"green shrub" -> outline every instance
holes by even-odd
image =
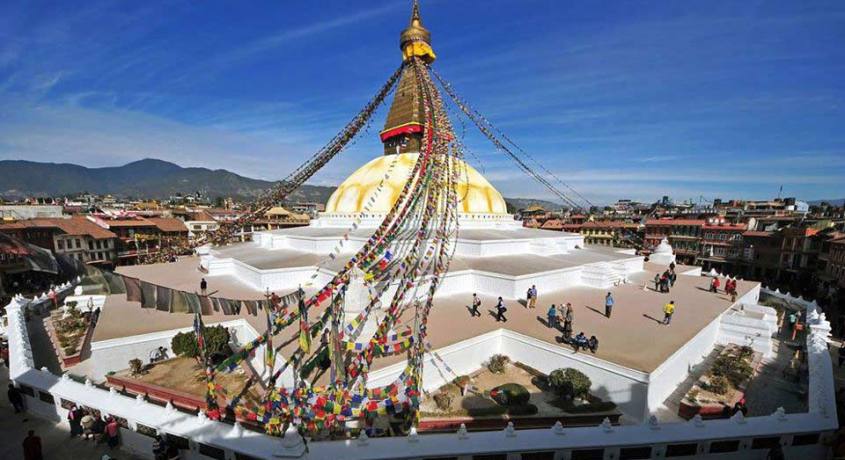
[[[498,374],[504,373],[506,366],[509,361],[508,357],[500,354],[496,354],[491,357],[487,364],[487,367],[490,372]]]
[[[228,351],[229,333],[225,327],[219,325],[211,327],[205,327],[203,336],[205,341],[207,355]],[[199,356],[199,349],[196,342],[196,336],[194,331],[177,333],[171,341],[171,348],[176,355],[195,358]]]
[[[591,380],[584,373],[572,368],[566,368],[552,371],[549,376],[549,383],[552,389],[560,396],[570,398],[585,397],[589,395],[589,390],[591,386]]]
[[[74,354],[76,351],[75,347],[73,346],[67,346],[63,348],[63,353],[64,351],[65,356],[69,356]]]
[[[739,357],[744,359],[746,358],[750,358],[752,357],[754,352],[752,348],[749,346],[742,346],[738,348]]]
[[[519,406],[527,404],[530,399],[530,394],[524,386],[516,383],[507,383],[494,388],[490,391],[490,395],[498,404],[506,406]]]
[[[714,375],[709,378],[707,386],[707,390],[715,394],[724,395],[728,390],[729,381],[724,376],[718,375]]]
[[[434,399],[435,403],[440,410],[446,410],[450,409],[452,402],[452,395],[444,392],[434,394]]]

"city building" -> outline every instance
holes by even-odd
[[[733,272],[736,265],[746,256],[742,236],[747,229],[747,224],[731,224],[722,219],[714,218],[708,220],[701,228],[702,239],[701,244],[701,254],[698,259],[705,271],[714,269],[720,272]]]
[[[706,221],[699,219],[667,219],[648,219],[645,224],[645,239],[644,253],[648,254],[652,248],[657,247],[664,238],[668,240],[673,248],[678,262],[691,265],[695,264],[698,257],[701,253],[703,229]]]
[[[22,220],[8,223],[0,224],[0,232],[9,234],[21,240],[52,251],[57,254],[64,254],[85,263],[104,264],[115,264],[117,257],[118,238],[115,233],[96,223],[93,219],[83,216],[74,216],[61,218],[42,218]]]

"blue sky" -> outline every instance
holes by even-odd
[[[513,0],[460,1],[422,0],[423,21],[433,34],[437,70],[471,103],[550,170],[594,202],[611,202],[620,197],[652,201],[665,193],[678,200],[721,197],[768,198],[783,184],[785,194],[806,199],[845,198],[845,1],[747,1],[621,2]],[[367,101],[399,63],[398,34],[407,22],[410,1],[230,2],[40,2],[8,0],[0,3],[0,159],[27,159],[109,167],[152,156],[187,166],[222,168],[262,179],[279,179],[328,141]],[[528,180],[467,125],[468,158],[507,196],[550,197],[542,187]],[[385,115],[382,109],[368,134],[315,177],[311,183],[333,185],[381,151],[377,136]]]

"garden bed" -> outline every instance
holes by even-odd
[[[127,369],[106,376],[109,385],[137,394],[142,394],[163,402],[170,402],[175,405],[191,410],[206,409],[206,380],[205,373],[203,369],[194,358],[186,357],[177,357],[146,366],[142,372],[134,375]],[[215,383],[223,386],[227,393],[234,395],[240,393],[244,388],[249,378],[240,368],[230,373],[218,373],[215,378]],[[254,383],[243,397],[256,403],[260,401],[260,387]]]
[[[421,404],[421,420],[419,430],[424,431],[455,431],[463,422],[470,430],[502,429],[509,420],[521,428],[547,428],[559,420],[565,425],[597,425],[606,417],[616,424],[621,414],[614,403],[587,394],[584,398],[571,399],[562,397],[550,387],[547,376],[520,363],[507,363],[501,365],[501,372],[492,372],[487,366],[471,375],[443,386],[430,394]],[[467,388],[466,393],[462,395],[462,388]]]
[[[70,307],[66,316],[63,311],[57,310],[51,312],[44,324],[63,369],[71,367],[81,362],[83,350],[90,341],[94,328],[90,314],[84,314],[74,306]]]
[[[749,347],[731,344],[725,347],[710,367],[698,380],[686,394],[679,404],[678,415],[686,419],[690,419],[698,414],[705,418],[715,418],[724,417],[737,402],[744,399],[747,386],[760,364],[762,357],[761,353],[755,352]]]

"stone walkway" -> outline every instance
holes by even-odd
[[[96,445],[91,441],[85,441],[78,438],[69,440],[69,431],[65,425],[59,424],[26,414],[15,414],[8,402],[5,394],[0,399],[0,440],[0,459],[6,460],[23,459],[21,444],[29,430],[34,430],[41,440],[45,460],[100,460],[105,453],[121,460],[141,460],[141,458],[119,449],[111,450],[104,444]],[[4,390],[8,387],[9,379],[7,367],[1,367],[0,372],[0,384]]]

